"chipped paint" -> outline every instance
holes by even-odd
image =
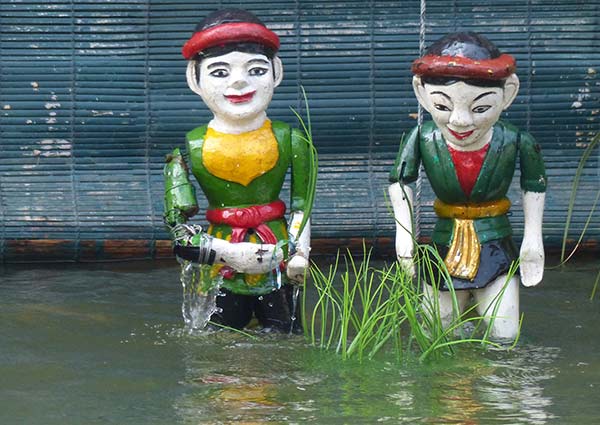
[[[45,109],[56,109],[61,107],[62,106],[61,103],[57,102],[48,102],[44,105]]]
[[[103,111],[91,110],[92,116],[96,117],[101,116],[111,116],[115,114],[111,111]]]
[[[25,156],[44,157],[72,157],[71,152],[72,146],[71,142],[65,139],[43,139],[38,142],[38,148],[31,151],[31,155],[25,154]]]

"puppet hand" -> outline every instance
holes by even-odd
[[[198,225],[181,223],[171,228],[171,235],[174,242],[183,246],[198,246],[202,237],[205,233],[203,231],[202,227]]]
[[[289,279],[291,279],[292,283],[303,285],[309,265],[308,259],[304,258],[301,254],[296,254],[291,257],[287,264],[287,268],[286,272]]]
[[[414,262],[412,257],[402,257],[398,256],[398,260],[400,268],[403,271],[410,277],[414,277],[415,273],[415,271]]]
[[[524,286],[528,287],[537,285],[542,280],[543,274],[545,256],[541,239],[538,241],[531,241],[524,238],[520,251],[520,272],[521,280]]]

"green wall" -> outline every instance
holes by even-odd
[[[321,168],[313,222],[314,238],[364,237],[373,239],[393,236],[394,224],[384,195],[390,170],[401,135],[416,124],[417,103],[411,90],[410,62],[419,55],[419,24],[424,21],[426,45],[448,32],[465,29],[480,32],[517,58],[521,92],[505,118],[534,135],[542,146],[548,168],[549,188],[544,226],[547,245],[557,245],[562,237],[572,179],[582,152],[599,128],[600,8],[599,1],[494,1],[426,1],[426,14],[421,16],[420,1],[284,1],[213,2],[185,0],[1,0],[0,15],[0,257],[18,257],[12,242],[25,239],[64,240],[75,259],[84,241],[119,240],[158,240],[168,238],[162,226],[162,167],[164,155],[175,146],[182,146],[185,132],[210,118],[200,99],[187,88],[184,75],[186,63],[179,50],[201,18],[216,8],[234,6],[252,10],[281,37],[285,77],[274,98],[269,117],[295,123],[290,107],[301,108],[300,84],[308,93]],[[595,151],[584,169],[573,231],[581,229],[600,186],[599,150]],[[432,195],[425,179],[420,190],[420,233],[427,236],[433,222]],[[516,185],[512,194],[515,206],[511,219],[518,230],[523,219]],[[588,230],[588,240],[599,240],[600,215],[597,211]]]

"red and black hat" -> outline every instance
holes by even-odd
[[[279,38],[274,32],[270,30],[253,14],[247,11],[240,9],[224,9],[212,13],[205,18],[197,27],[193,35],[184,45],[182,49],[183,56],[187,59],[191,59],[197,54],[207,49],[239,43],[248,43],[261,45],[275,52],[277,51],[280,45]]]
[[[450,34],[432,44],[426,51],[424,56],[415,60],[412,65],[412,72],[416,75],[428,78],[447,78],[485,80],[503,80],[516,71],[516,61],[511,55],[501,53],[496,46],[486,38],[476,33],[468,32]]]

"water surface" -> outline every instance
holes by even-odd
[[[388,358],[366,363],[345,362],[307,346],[302,337],[262,335],[256,341],[228,331],[201,337],[183,332],[178,266],[174,262],[162,263],[139,262],[98,265],[0,266],[0,424],[214,424],[243,423],[304,424],[444,423],[453,424],[597,424],[600,397],[600,299],[588,301],[598,264],[587,260],[564,271],[548,271],[542,285],[522,290],[521,307],[525,315],[522,338],[514,352],[473,349],[462,350],[456,358],[422,365],[411,361],[400,364]]]

